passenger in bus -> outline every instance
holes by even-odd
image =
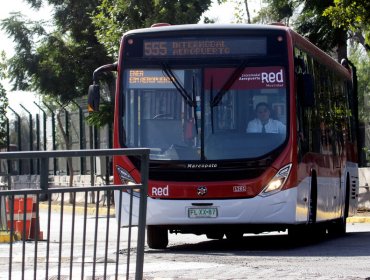
[[[286,132],[286,126],[281,122],[277,120],[270,118],[270,109],[267,103],[263,102],[261,102],[257,104],[255,112],[256,112],[256,118],[252,120],[248,123],[247,130],[248,133],[276,133],[285,134]]]

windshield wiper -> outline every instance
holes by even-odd
[[[210,106],[213,107],[217,106],[219,104],[223,97],[226,93],[231,87],[234,83],[237,78],[241,76],[240,75],[244,70],[247,64],[247,61],[245,60],[236,68],[225,83],[220,90],[215,96],[212,100]]]
[[[173,84],[176,88],[177,90],[182,96],[188,105],[195,107],[195,102],[174,74],[169,66],[163,63],[162,68],[162,69],[165,74]]]

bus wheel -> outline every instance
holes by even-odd
[[[311,180],[311,189],[309,203],[309,210],[308,223],[310,224],[314,224],[316,223],[317,207],[317,179],[316,174],[313,170]]]
[[[344,235],[346,232],[346,223],[345,219],[340,218],[340,219],[334,221],[329,224],[327,230],[328,228],[328,234],[333,237],[340,236]]]
[[[326,234],[326,225],[323,223],[318,223],[317,221],[318,197],[318,189],[316,172],[313,169],[312,173],[311,182],[311,187],[309,205],[309,211],[308,222],[305,234],[307,240],[315,240],[322,239]]]
[[[164,249],[167,247],[168,243],[168,231],[165,227],[149,225],[148,227],[147,225],[147,243],[150,249]]]
[[[347,175],[346,182],[345,204],[344,207],[343,215],[341,218],[334,221],[328,225],[328,233],[332,236],[340,236],[345,234],[346,232],[346,220],[348,216],[349,212],[349,204],[350,188],[350,184],[349,175]]]
[[[295,225],[288,228],[288,235],[290,239],[295,241],[296,240],[302,239],[302,235],[303,237],[306,231],[306,225]]]
[[[299,224],[301,225],[294,225],[288,228],[288,233],[289,239],[292,245],[300,245],[300,244],[305,242],[310,239],[310,237],[308,233],[308,225],[304,224]]]
[[[244,233],[239,231],[230,231],[225,233],[227,240],[234,242],[236,241],[240,241],[243,237]]]
[[[207,234],[206,232],[206,236],[209,240],[210,239],[222,240],[224,235],[224,233],[222,232],[208,232]]]

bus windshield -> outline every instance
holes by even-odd
[[[286,138],[287,132],[287,104],[286,75],[284,67],[280,66],[258,67],[238,66],[234,67],[190,68],[180,68],[172,69],[168,66],[159,68],[143,69],[124,69],[124,83],[125,109],[123,127],[126,136],[125,145],[130,148],[139,147],[147,147],[151,148],[150,159],[155,160],[177,160],[182,161],[201,160],[249,159],[264,156],[282,145]]]

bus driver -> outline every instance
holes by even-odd
[[[257,117],[249,122],[247,128],[247,132],[250,133],[276,133],[285,134],[286,132],[286,127],[282,122],[270,118],[270,110],[268,104],[264,102],[261,102],[256,105],[256,113]]]

